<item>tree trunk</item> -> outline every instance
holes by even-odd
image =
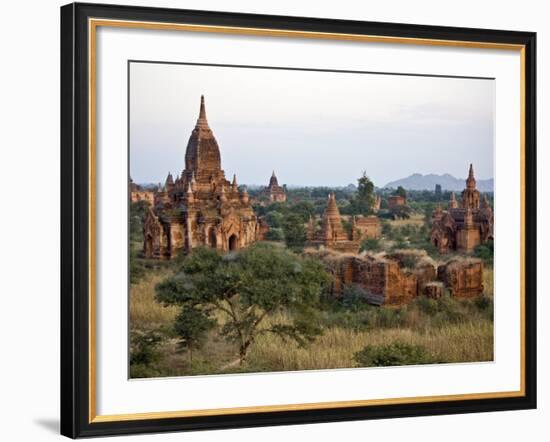
[[[239,354],[240,365],[242,366],[246,359],[250,345],[251,345],[251,341],[247,341],[240,345]]]

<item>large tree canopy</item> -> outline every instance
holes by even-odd
[[[315,308],[324,285],[329,281],[329,276],[318,261],[300,257],[283,248],[266,244],[257,244],[249,248],[235,253],[223,255],[210,248],[199,248],[182,261],[179,271],[156,287],[156,298],[164,304],[182,306],[182,312],[193,310],[188,313],[182,313],[179,317],[193,317],[194,322],[200,325],[197,330],[184,329],[183,340],[188,340],[191,335],[194,344],[201,342],[200,333],[206,331],[211,322],[217,323],[221,335],[238,345],[239,363],[243,363],[251,346],[259,335],[269,333],[277,335],[284,339],[291,338],[303,346],[321,332],[314,319]],[[284,310],[292,320],[282,322],[281,315],[274,315]],[[197,314],[204,316],[201,321]]]

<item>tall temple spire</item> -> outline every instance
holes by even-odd
[[[454,191],[452,191],[451,194],[449,202],[449,208],[452,209],[458,208],[458,203],[456,199],[456,197]]]
[[[336,216],[340,217],[340,214],[337,205],[334,193],[329,193],[328,197],[326,213],[332,216],[338,215]]]
[[[174,184],[173,177],[170,171],[167,176],[165,184],[166,186]]]
[[[205,104],[204,95],[201,95],[200,111],[199,118],[203,118],[206,119]]]
[[[339,241],[348,240],[348,236],[344,230],[342,224],[339,210],[336,201],[334,193],[329,193],[327,201],[327,205],[323,217],[323,226],[321,235],[323,239],[331,241]]]
[[[274,171],[273,171],[270,179],[269,186],[270,187],[278,186],[278,181]]]
[[[466,183],[468,189],[475,189],[476,187],[476,181],[474,175],[473,164],[470,164],[468,176]]]
[[[186,172],[188,177],[190,172],[194,171],[198,181],[205,177],[221,172],[221,158],[218,144],[209,126],[206,115],[204,95],[201,97],[199,116],[197,120],[196,125],[192,132],[188,142],[185,158]]]
[[[244,204],[248,204],[249,200],[249,195],[247,191],[246,187],[245,187],[240,195],[241,200]]]
[[[473,165],[470,164],[469,172],[466,181],[466,187],[462,193],[462,208],[479,209],[480,205],[480,192],[476,188],[476,181],[474,175]]]
[[[199,116],[197,120],[196,127],[205,128],[209,128],[206,113],[205,106],[205,102],[204,95],[201,95],[200,107]]]

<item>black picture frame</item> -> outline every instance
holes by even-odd
[[[157,8],[72,3],[61,8],[61,289],[61,433],[70,438],[138,433],[231,428],[433,415],[536,408],[536,105],[536,33],[524,32],[338,20]],[[89,203],[90,191],[88,176],[90,160],[87,148],[89,138],[88,59],[89,18],[98,18],[167,23],[180,23],[262,29],[275,29],[321,33],[333,33],[520,45],[524,51],[524,138],[525,178],[524,231],[525,235],[524,272],[525,309],[524,362],[525,383],[523,396],[349,407],[204,416],[94,422],[90,420],[89,329],[89,266],[90,246],[87,235],[90,223]]]

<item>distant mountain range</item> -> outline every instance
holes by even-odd
[[[441,184],[442,190],[457,191],[463,190],[465,186],[465,178],[457,178],[449,174],[438,175],[436,174],[430,174],[424,175],[416,173],[404,178],[387,183],[384,187],[387,188],[396,188],[400,186],[409,190],[434,190],[436,184]],[[494,178],[488,179],[477,179],[477,189],[482,192],[492,192],[494,188]]]

